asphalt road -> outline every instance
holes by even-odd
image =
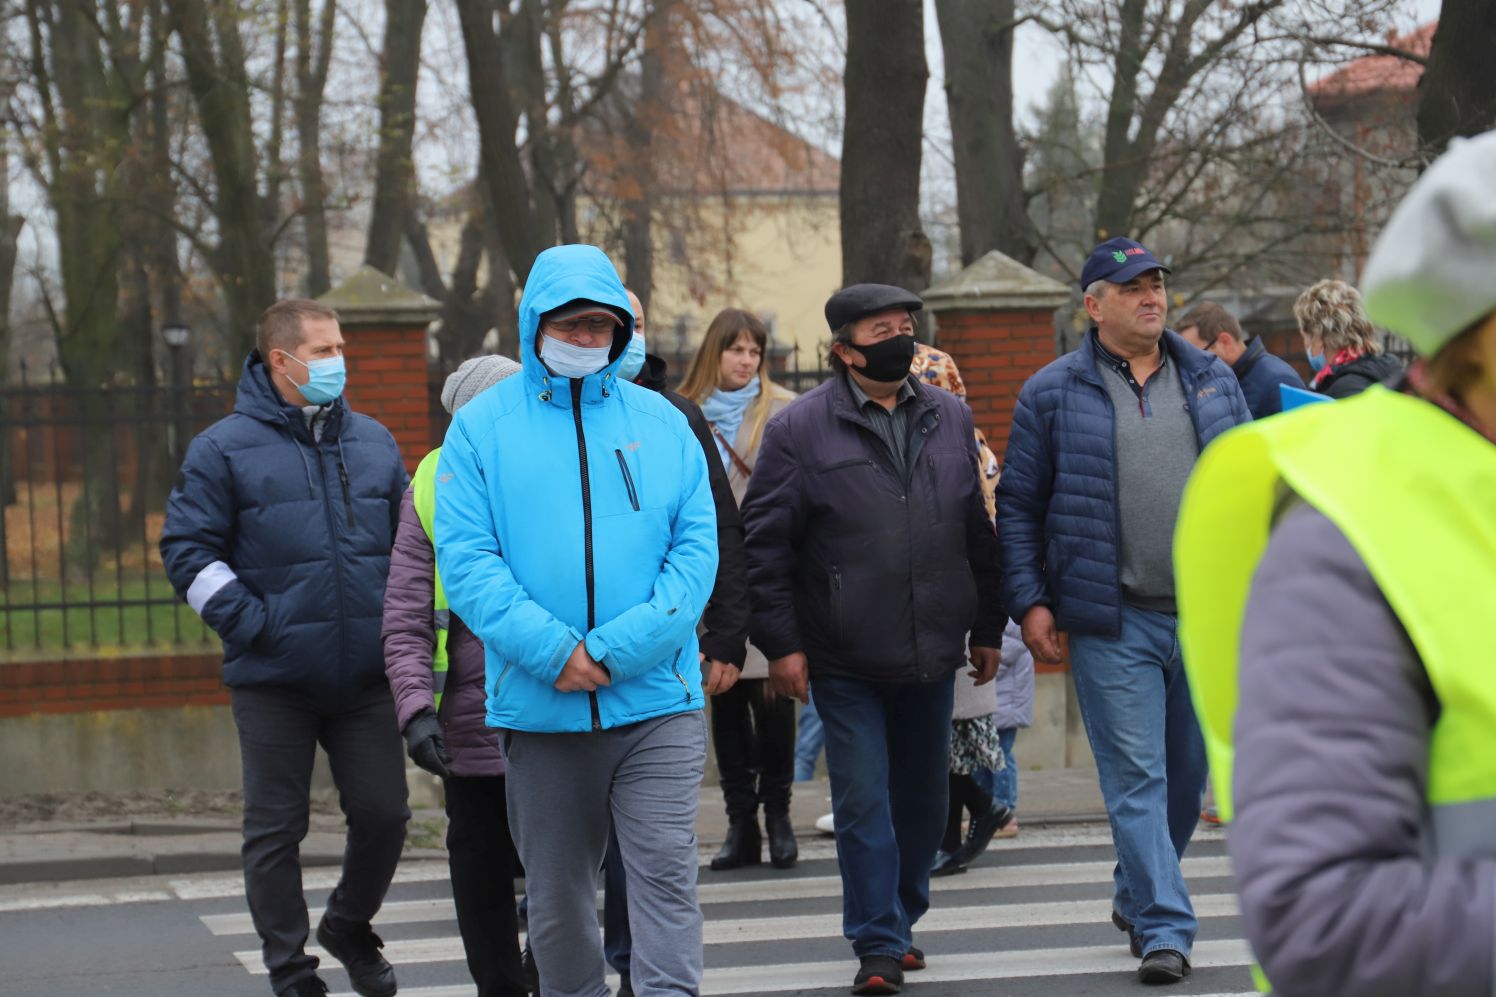
[[[18,997],[129,997],[261,995],[270,993],[237,876],[213,875],[0,888],[0,994]],[[997,843],[968,873],[936,881],[933,908],[916,930],[916,942],[926,950],[930,968],[908,976],[904,992],[921,997],[1139,994],[1160,992],[1137,983],[1124,938],[1108,922],[1112,852],[1103,826],[1024,831],[1018,840]],[[840,887],[830,840],[804,842],[801,866],[787,873],[764,868],[700,875],[707,938],[705,994],[846,994],[856,965],[840,932]],[[403,865],[376,926],[399,975],[402,997],[471,997],[443,862],[422,861]],[[1245,995],[1253,992],[1220,835],[1204,831],[1185,864],[1201,924],[1192,977],[1164,992],[1194,995]],[[313,924],[336,876],[333,870],[309,870],[306,877]],[[349,994],[347,978],[335,962],[325,961],[321,972],[336,994]]]

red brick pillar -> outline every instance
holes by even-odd
[[[440,304],[367,265],[318,300],[338,311],[348,367],[347,399],[354,409],[377,420],[392,432],[410,473],[431,447],[427,360],[427,329],[440,313]]]
[[[1013,410],[1022,384],[1037,370],[1055,358],[1054,311],[1069,299],[1068,288],[993,250],[951,278],[930,287],[921,297],[936,319],[936,346],[952,355],[964,380],[976,426],[984,431],[994,452],[1001,458],[1005,452]]]

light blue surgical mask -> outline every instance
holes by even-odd
[[[1318,353],[1309,353],[1307,357],[1310,368],[1316,372],[1321,371],[1326,365],[1326,358],[1323,352]]]
[[[343,392],[346,382],[346,366],[343,356],[336,356],[305,362],[286,351],[281,351],[285,356],[307,368],[309,375],[308,383],[295,386],[308,403],[316,405],[326,405],[337,399]]]
[[[635,331],[620,361],[618,372],[619,379],[631,382],[637,378],[645,363],[646,349],[643,335]]]
[[[599,347],[582,347],[542,334],[539,355],[551,372],[557,376],[568,378],[582,378],[596,373],[608,365],[611,344]]]

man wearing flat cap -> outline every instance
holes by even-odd
[[[1003,626],[997,540],[984,508],[970,412],[958,398],[910,377],[918,296],[896,287],[858,283],[833,295],[825,306],[837,374],[770,420],[743,504],[752,598],[751,639],[769,658],[774,689],[804,701],[811,687],[824,727],[844,902],[844,932],[860,962],[852,992],[862,994],[898,993],[906,969],[924,968],[924,954],[913,945],[912,928],[928,907],[929,873],[947,821],[947,759],[955,671],[970,657],[973,676],[985,683],[995,675]]]
[[[479,395],[456,413],[443,445],[435,485],[436,561],[451,609],[484,643],[487,725],[503,731],[510,827],[527,875],[529,938],[545,994],[555,997],[607,997],[604,956],[596,920],[596,888],[612,823],[628,880],[632,986],[643,994],[699,994],[703,968],[702,917],[696,894],[697,846],[695,827],[707,743],[696,627],[713,587],[718,563],[717,525],[705,454],[683,415],[660,395],[616,376],[633,335],[630,302],[613,266],[597,247],[572,245],[549,248],[535,259],[519,308],[522,371]]]
[[[1024,383],[1016,406],[997,499],[1007,609],[1037,661],[1053,664],[1063,660],[1058,633],[1066,631],[1078,702],[1095,759],[1118,858],[1112,922],[1127,934],[1143,983],[1175,983],[1190,971],[1189,958],[1197,924],[1179,863],[1199,818],[1206,774],[1204,750],[1180,656],[1172,552],[1173,533],[1184,486],[1200,451],[1218,435],[1251,418],[1237,379],[1222,359],[1198,350],[1167,327],[1166,267],[1132,239],[1116,238],[1094,247],[1081,272],[1085,307],[1094,324],[1077,350],[1050,363]]]

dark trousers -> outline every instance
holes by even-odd
[[[603,867],[604,889],[604,956],[609,965],[619,973],[622,981],[629,981],[632,946],[632,937],[628,918],[627,877],[616,832],[611,827]]]
[[[839,869],[843,885],[844,931],[858,957],[878,954],[898,959],[912,946],[912,927],[928,909],[930,869],[942,836],[947,815],[948,761],[953,695],[953,678],[922,684],[889,684],[813,674],[810,685],[825,732]]]
[[[782,815],[788,812],[795,765],[795,717],[793,700],[773,696],[767,679],[744,679],[711,700],[711,724],[713,741],[728,818],[753,821],[761,804],[766,815]]]
[[[458,924],[469,970],[478,990],[478,997],[526,997],[528,990],[521,966],[514,884],[520,866],[508,825],[505,777],[452,777],[445,781],[446,810],[449,820],[447,839],[451,883]]]
[[[232,710],[240,739],[245,803],[242,852],[247,898],[273,989],[278,992],[315,972],[319,961],[303,951],[309,932],[309,919],[303,891],[299,847],[309,827],[310,789],[316,746],[320,743],[328,756],[348,830],[341,878],[327,902],[327,918],[336,929],[369,924],[381,905],[400,858],[409,817],[403,747],[390,690],[383,684],[333,704],[294,689],[267,687],[232,689]]]

